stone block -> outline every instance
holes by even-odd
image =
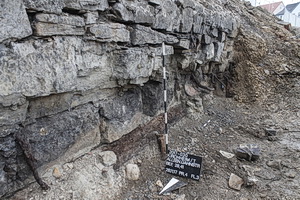
[[[206,59],[209,60],[213,58],[214,58],[215,54],[215,48],[213,43],[210,44],[206,45],[205,46],[203,52],[206,56]]]
[[[209,35],[205,34],[201,36],[203,37],[202,38],[201,42],[208,45],[209,44],[211,44],[212,40],[212,39]]]
[[[79,16],[73,16],[71,15],[65,16],[53,14],[37,14],[36,17],[35,30],[35,34],[39,36],[63,35],[84,35],[85,31],[84,28],[85,24],[83,18]]]
[[[80,146],[79,150],[81,150],[85,144],[92,146],[98,145],[100,141],[99,122],[98,110],[90,105],[85,105],[77,108],[71,111],[67,111],[59,114],[48,117],[37,119],[35,123],[28,125],[18,133],[18,136],[22,138],[27,142],[31,141],[35,141],[34,143],[30,142],[31,149],[33,157],[36,161],[36,165],[40,166],[56,159],[60,157],[75,145]],[[92,138],[88,137],[84,140],[80,140],[90,133],[89,132],[95,132],[94,137]],[[83,141],[80,145],[77,143],[79,140]],[[74,155],[76,152],[71,153]],[[98,128],[98,131],[94,131]]]
[[[186,33],[190,32],[193,26],[194,16],[194,10],[191,8],[187,8],[183,9],[182,13],[182,17],[180,25],[180,32]]]
[[[193,31],[194,33],[198,33],[198,34],[203,32],[202,28],[203,24],[204,17],[202,13],[198,13],[194,15],[193,20]]]
[[[99,17],[99,16],[98,12],[89,12],[85,14],[84,13],[85,19],[85,24],[89,25],[91,24],[95,24],[97,21]]]
[[[148,81],[150,76],[156,68],[157,64],[156,60],[158,59],[155,54],[157,49],[151,48],[129,48],[131,49],[115,51],[112,60],[113,77],[117,80],[119,84],[124,84],[120,82],[126,81],[135,84],[142,84]]]
[[[185,49],[189,49],[190,47],[190,40],[188,39],[180,39],[179,42],[174,46],[177,48]]]
[[[6,107],[0,106],[0,126],[8,125],[12,125],[23,122],[26,118],[26,115],[28,106],[28,102],[26,102],[22,105],[13,105],[9,107]]]
[[[67,8],[77,10],[91,10],[95,11],[96,10],[103,11],[109,8],[109,5],[107,0],[64,0],[65,4],[65,8]]]
[[[157,31],[152,30],[150,27],[147,27],[139,25],[135,25],[133,30],[131,32],[131,36],[132,44],[134,45],[153,44],[160,44],[163,42],[165,42],[169,44],[174,44],[178,42],[178,40],[175,36],[167,35],[164,34]]]
[[[101,130],[103,141],[107,143],[110,143],[119,139],[124,135],[130,132],[146,121],[148,117],[142,116],[142,112],[141,93],[139,89],[135,88],[136,89],[131,89],[126,92],[124,92],[123,96],[117,97],[112,100],[104,102],[100,105],[100,116],[102,119]]]
[[[7,39],[14,38],[19,39],[24,38],[32,34],[32,31],[30,23],[28,17],[26,13],[25,7],[22,0],[2,0],[0,6],[1,11],[0,14],[0,42],[1,42]]]
[[[65,111],[71,108],[70,106],[71,104],[71,99],[73,95],[74,94],[68,93],[64,93],[62,94],[57,94],[44,97],[40,97],[30,100],[29,107],[27,115],[27,117],[32,118],[38,118],[51,115],[56,114],[60,112]]]
[[[23,0],[26,8],[30,10],[39,11],[45,11],[51,13],[61,13],[64,6],[64,0],[51,0],[51,3],[49,3],[49,0]]]
[[[90,27],[90,31],[95,37],[107,42],[130,42],[130,33],[127,29],[125,25],[116,23],[104,23],[102,24],[96,24]]]
[[[155,116],[159,110],[163,108],[163,98],[161,98],[161,94],[163,93],[163,88],[161,83],[156,81],[148,81],[142,88],[142,97],[143,109],[143,113],[148,116]]]
[[[216,42],[214,46],[215,46],[215,54],[214,61],[220,62],[221,60],[221,56],[223,52],[224,48],[224,43],[218,42]]]
[[[124,4],[120,3],[116,3],[112,8],[113,8],[113,10],[117,15],[118,20],[126,22],[133,22],[134,18],[133,11],[128,9]]]
[[[153,7],[146,4],[147,5],[142,4],[138,4],[135,8],[134,15],[134,22],[137,23],[144,24],[148,24],[152,25],[153,24],[155,20],[154,13],[154,9]]]
[[[170,31],[176,30],[179,31],[180,23],[180,11],[176,4],[173,1],[169,0],[164,0],[166,1],[162,1],[161,5],[158,10],[158,8],[156,8],[155,12],[156,12],[154,24],[153,23],[152,28],[157,29],[161,29],[165,30]]]

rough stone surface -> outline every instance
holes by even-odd
[[[63,155],[71,146],[75,144],[77,140],[85,134],[95,129],[99,126],[99,119],[96,113],[96,110],[91,106],[87,105],[82,107],[79,107],[70,112],[68,111],[58,115],[50,117],[41,118],[34,123],[29,125],[24,129],[20,131],[19,135],[26,141],[31,145],[32,156],[36,160],[36,164],[39,166],[54,160]],[[97,140],[97,135],[95,135],[94,141],[88,141],[90,146],[94,146],[99,144],[100,140]],[[34,143],[30,143],[30,141],[37,141]],[[98,136],[100,133],[98,127]]]
[[[44,11],[52,13],[61,13],[64,6],[64,1],[62,0],[52,0],[50,4],[48,0],[23,0],[26,7],[28,9],[36,11]]]
[[[131,89],[125,92],[124,92],[122,96],[115,98],[114,101],[108,101],[101,104],[100,111],[100,115],[102,119],[102,133],[104,141],[110,143],[117,140],[122,137],[125,133],[130,132],[136,128],[136,127],[144,122],[145,118],[142,117],[142,107],[140,99],[141,99],[141,93],[139,90]]]
[[[109,8],[109,5],[107,0],[64,0],[65,4],[65,8],[77,10],[96,10],[103,11]]]
[[[0,5],[1,12],[0,15],[0,43],[4,40],[12,38],[13,39],[19,39],[24,38],[32,34],[32,31],[28,17],[25,10],[25,7],[22,0],[3,0]]]
[[[36,18],[35,29],[35,33],[37,36],[41,36],[62,35],[84,35],[85,32],[84,27],[85,23],[83,18],[78,16],[64,16],[53,14],[37,14],[35,18]]]
[[[139,25],[136,25],[131,33],[132,43],[132,44],[136,45],[149,44],[160,44],[163,42],[165,42],[169,44],[173,44],[178,42],[178,40],[176,37],[168,35],[163,34],[159,32],[152,30],[151,28]]]
[[[109,24],[100,24],[94,25],[90,27],[90,31],[95,37],[100,39],[104,41],[110,42],[114,41],[115,42],[130,42],[130,34],[125,25],[116,23],[111,23]]]
[[[139,167],[135,164],[127,164],[126,167],[126,172],[127,178],[128,180],[132,180],[135,181],[139,179],[140,175],[140,171]]]

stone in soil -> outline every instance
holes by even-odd
[[[126,173],[128,181],[129,180],[138,180],[140,175],[140,170],[138,166],[139,165],[133,164],[127,164],[126,169]]]
[[[232,173],[231,174],[229,180],[229,187],[233,189],[238,190],[238,191],[241,190],[241,186],[242,186],[244,182],[243,179],[236,175]]]
[[[255,144],[241,144],[236,150],[235,155],[236,153],[237,158],[246,160],[251,161],[255,161],[259,159],[260,153],[260,148]]]

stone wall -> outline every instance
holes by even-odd
[[[41,172],[48,165],[59,160],[70,161],[99,145],[116,141],[139,126],[146,124],[162,110],[162,47],[163,41],[167,46],[166,64],[168,69],[169,104],[173,105],[183,101],[187,97],[211,92],[214,88],[224,90],[225,83],[220,81],[211,86],[211,79],[219,80],[219,74],[227,70],[232,57],[233,41],[238,33],[239,23],[232,13],[222,8],[222,3],[213,6],[206,2],[186,0],[21,0],[3,0],[0,4],[0,162],[0,197],[26,185],[31,174],[28,166],[24,159],[24,153],[14,139],[18,136],[29,145],[29,149],[35,164]]]

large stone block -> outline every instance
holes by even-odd
[[[62,94],[51,95],[49,96],[36,98],[31,100],[29,104],[29,108],[28,110],[27,117],[32,118],[38,118],[55,114],[70,109],[71,103],[71,99],[73,95],[69,93],[64,93]]]
[[[159,110],[163,108],[163,98],[161,97],[163,93],[163,87],[161,83],[156,81],[148,81],[142,88],[142,98],[143,108],[143,112],[145,115],[152,116],[156,115]]]
[[[180,23],[180,15],[181,13],[179,9],[175,3],[173,1],[169,0],[165,0],[164,2],[163,0],[159,8],[156,8],[155,12],[156,12],[154,25],[153,23],[152,28],[156,29],[160,29],[170,31],[179,31]]]
[[[111,65],[113,58],[114,60],[114,55],[107,52],[111,52],[112,50],[107,43],[102,43],[91,41],[88,42],[84,42],[78,50],[78,54],[76,54],[77,79],[76,82],[76,90],[82,91],[86,91],[95,88],[113,88],[117,86],[116,81],[111,79],[113,71]]]
[[[116,3],[115,5],[114,3],[113,10],[117,16],[118,20],[126,22],[133,22],[134,18],[134,14],[133,11],[128,9],[124,4],[120,3]]]
[[[86,106],[78,107],[71,111],[67,111],[54,116],[37,119],[35,123],[28,125],[18,133],[18,137],[24,138],[22,139],[30,144],[33,157],[36,161],[36,165],[40,166],[56,159],[63,155],[68,149],[75,145],[78,140],[91,132],[95,132],[93,140],[87,141],[91,147],[99,144],[100,140],[99,123],[99,117],[97,109],[90,105],[84,105]]]
[[[15,38],[19,39],[24,38],[32,34],[32,31],[28,17],[26,13],[24,5],[22,0],[2,0],[0,4],[0,11],[1,9],[0,16],[0,42],[7,39],[11,38]]]
[[[131,34],[132,44],[136,45],[151,44],[160,44],[163,42],[165,42],[169,44],[174,44],[178,42],[178,40],[175,36],[167,35],[164,34],[153,30],[149,27],[147,27],[139,25],[135,25],[133,31],[132,29]]]
[[[194,10],[191,8],[187,8],[183,9],[182,13],[182,17],[180,25],[180,32],[186,33],[190,32],[193,26],[194,16]]]
[[[194,15],[193,27],[193,31],[194,33],[198,33],[198,34],[203,32],[203,27],[202,29],[204,17],[202,14],[203,13],[198,13]]]
[[[153,24],[155,19],[154,12],[154,8],[151,6],[146,3],[148,2],[133,2],[127,1],[120,3],[118,3],[114,4],[113,9],[114,13],[115,13],[118,20],[124,22],[133,22],[143,24]]]
[[[95,37],[107,42],[130,42],[130,33],[127,29],[125,25],[116,23],[104,23],[102,24],[96,24],[90,27],[90,31]]]
[[[129,48],[131,49],[117,51],[115,52],[112,65],[113,69],[113,76],[117,79],[119,84],[126,84],[129,82],[133,84],[142,84],[148,81],[151,75],[156,67],[156,61],[157,57],[155,55],[155,49],[145,48]]]
[[[69,91],[75,88],[76,84],[76,79],[75,50],[74,46],[80,41],[74,38],[56,38],[53,40],[48,42],[40,41],[27,41],[23,43],[12,43],[12,49],[5,51],[0,59],[1,66],[0,83],[1,88],[0,95],[21,94],[25,96],[46,96],[56,91],[57,92]]]
[[[67,16],[62,15],[50,14],[37,14],[35,18],[36,18],[35,29],[35,34],[39,36],[63,35],[84,35],[85,32],[84,27],[85,25],[84,20],[82,17],[78,16],[67,15]]]
[[[144,123],[147,118],[142,115],[141,91],[137,88],[134,88],[127,91],[121,96],[115,98],[115,99],[107,101],[101,104],[100,113],[101,118],[102,116],[102,125],[101,125],[103,140],[108,143],[110,143],[119,139],[124,135],[130,132],[136,128],[140,125]]]

